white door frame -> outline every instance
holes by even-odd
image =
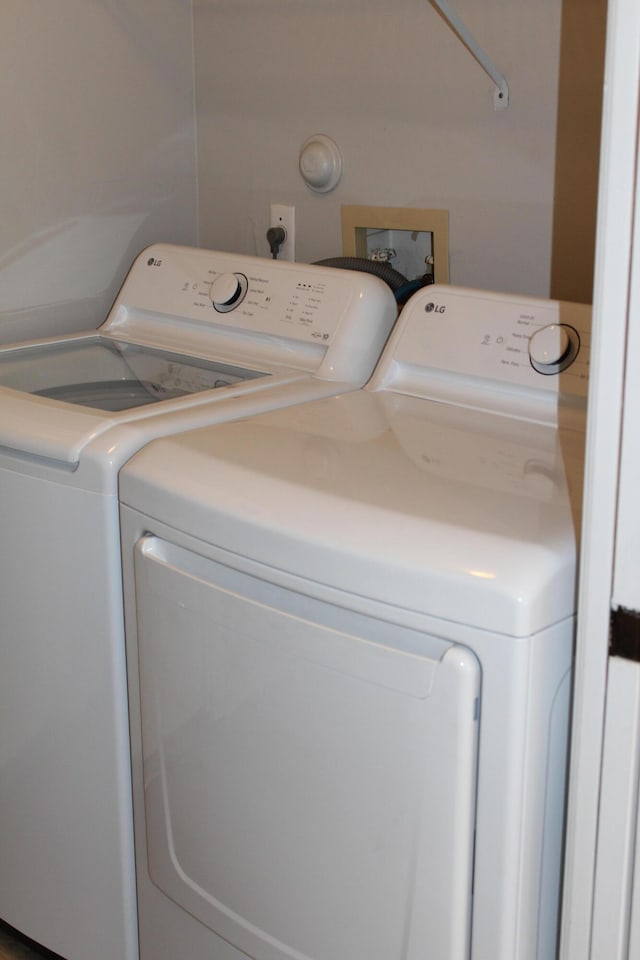
[[[560,955],[563,960],[614,960],[616,952],[592,953],[594,928],[598,937],[603,930],[594,916],[598,829],[607,686],[609,624],[611,607],[622,417],[636,171],[640,61],[640,6],[636,0],[609,0],[598,219],[590,391],[577,638],[563,912]],[[632,322],[640,324],[637,314]]]

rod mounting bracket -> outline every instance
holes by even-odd
[[[478,43],[458,15],[452,8],[448,0],[428,0],[438,11],[448,25],[457,36],[487,74],[494,81],[495,87],[493,98],[494,109],[505,109],[509,104],[509,91],[506,79]]]

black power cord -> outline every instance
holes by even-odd
[[[266,236],[271,252],[273,259],[277,259],[279,250],[286,239],[286,231],[284,227],[280,226],[270,227],[267,231]]]

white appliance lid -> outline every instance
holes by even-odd
[[[306,579],[387,604],[513,636],[527,636],[573,614],[576,570],[576,517],[580,494],[583,434],[392,393],[361,391],[151,443],[133,459],[120,476],[122,502],[183,532]]]

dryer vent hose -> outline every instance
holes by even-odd
[[[342,256],[315,261],[316,265],[366,272],[380,277],[391,288],[397,303],[401,306],[408,300],[411,295],[423,286],[433,283],[433,277],[425,276],[415,280],[409,280],[402,274],[384,261],[374,261],[358,257],[346,257]]]

